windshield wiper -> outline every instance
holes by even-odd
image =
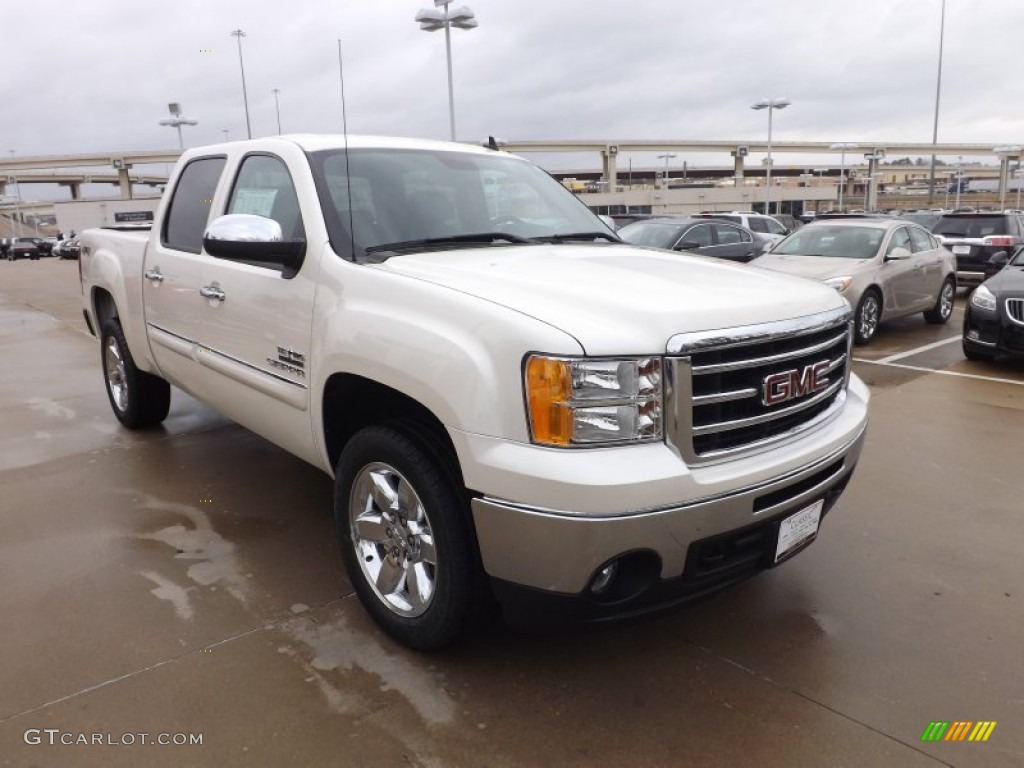
[[[426,247],[465,244],[489,244],[503,242],[522,244],[536,243],[536,240],[502,232],[485,232],[481,233],[464,234],[380,244],[364,248],[367,254],[380,252],[414,250]]]
[[[591,241],[599,239],[603,239],[610,242],[621,243],[622,241],[619,237],[607,232],[593,231],[595,232],[584,232],[557,234],[535,238],[539,241],[558,243],[574,241]]]

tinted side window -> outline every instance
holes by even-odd
[[[746,241],[749,242],[751,238],[745,231],[737,227],[721,224],[717,224],[716,228],[718,244],[734,244]]]
[[[165,247],[197,254],[202,251],[202,239],[209,216],[213,196],[226,161],[223,157],[193,159],[184,169],[175,188],[165,221],[162,242]]]
[[[711,225],[707,224],[703,224],[692,227],[683,234],[682,241],[687,242],[696,242],[701,247],[709,246],[713,244]]]
[[[754,231],[757,232],[767,233],[769,230],[764,220],[755,217],[751,217],[748,222],[749,228]]]
[[[787,231],[783,225],[774,219],[761,219],[762,223],[764,223],[766,227],[766,231],[772,234],[785,235]],[[750,228],[754,230],[754,227]]]
[[[916,227],[910,227],[909,229],[914,252],[922,252],[934,249],[934,242],[928,233]]]
[[[905,248],[909,251],[913,250],[909,234],[906,227],[901,227],[893,233],[886,251],[886,256],[890,255],[897,247]]]
[[[250,214],[273,219],[281,225],[282,235],[285,239],[303,238],[304,232],[296,193],[291,177],[283,161],[276,157],[267,155],[253,155],[244,159],[231,194],[227,214]]]

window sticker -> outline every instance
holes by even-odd
[[[231,208],[231,213],[240,214],[249,214],[271,218],[271,214],[278,191],[277,189],[272,188],[268,189],[237,189]]]

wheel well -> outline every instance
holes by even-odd
[[[352,436],[362,428],[377,424],[404,425],[413,438],[418,438],[449,467],[460,487],[465,486],[454,446],[446,429],[434,413],[414,399],[390,387],[354,374],[333,374],[326,383],[323,400],[323,425],[325,442],[331,466],[336,466],[340,453]]]
[[[97,334],[103,326],[105,322],[109,319],[118,317],[117,307],[111,294],[104,289],[96,288],[93,292],[93,304],[97,327]]]

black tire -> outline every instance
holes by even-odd
[[[485,596],[465,495],[441,456],[430,447],[431,442],[416,439],[415,433],[400,427],[386,425],[363,428],[347,443],[337,463],[333,514],[347,573],[362,604],[382,629],[402,644],[418,650],[434,650],[450,644],[463,634],[484,604]],[[381,493],[389,504],[380,505]]]
[[[135,365],[118,320],[112,318],[105,321],[101,328],[101,369],[104,375],[104,384],[112,410],[121,424],[130,429],[143,429],[160,424],[168,414],[170,406],[170,385],[162,378],[139,370]]]
[[[979,362],[988,362],[993,360],[995,356],[993,353],[985,352],[980,351],[968,345],[968,342],[962,342],[962,348],[964,356],[969,360]]]
[[[876,289],[870,287],[862,296],[857,306],[854,317],[855,344],[862,345],[867,344],[874,337],[881,319],[882,305],[882,298]]]
[[[952,314],[956,290],[955,281],[948,276],[941,286],[940,291],[933,308],[923,313],[926,322],[932,324],[943,324],[947,323]]]

